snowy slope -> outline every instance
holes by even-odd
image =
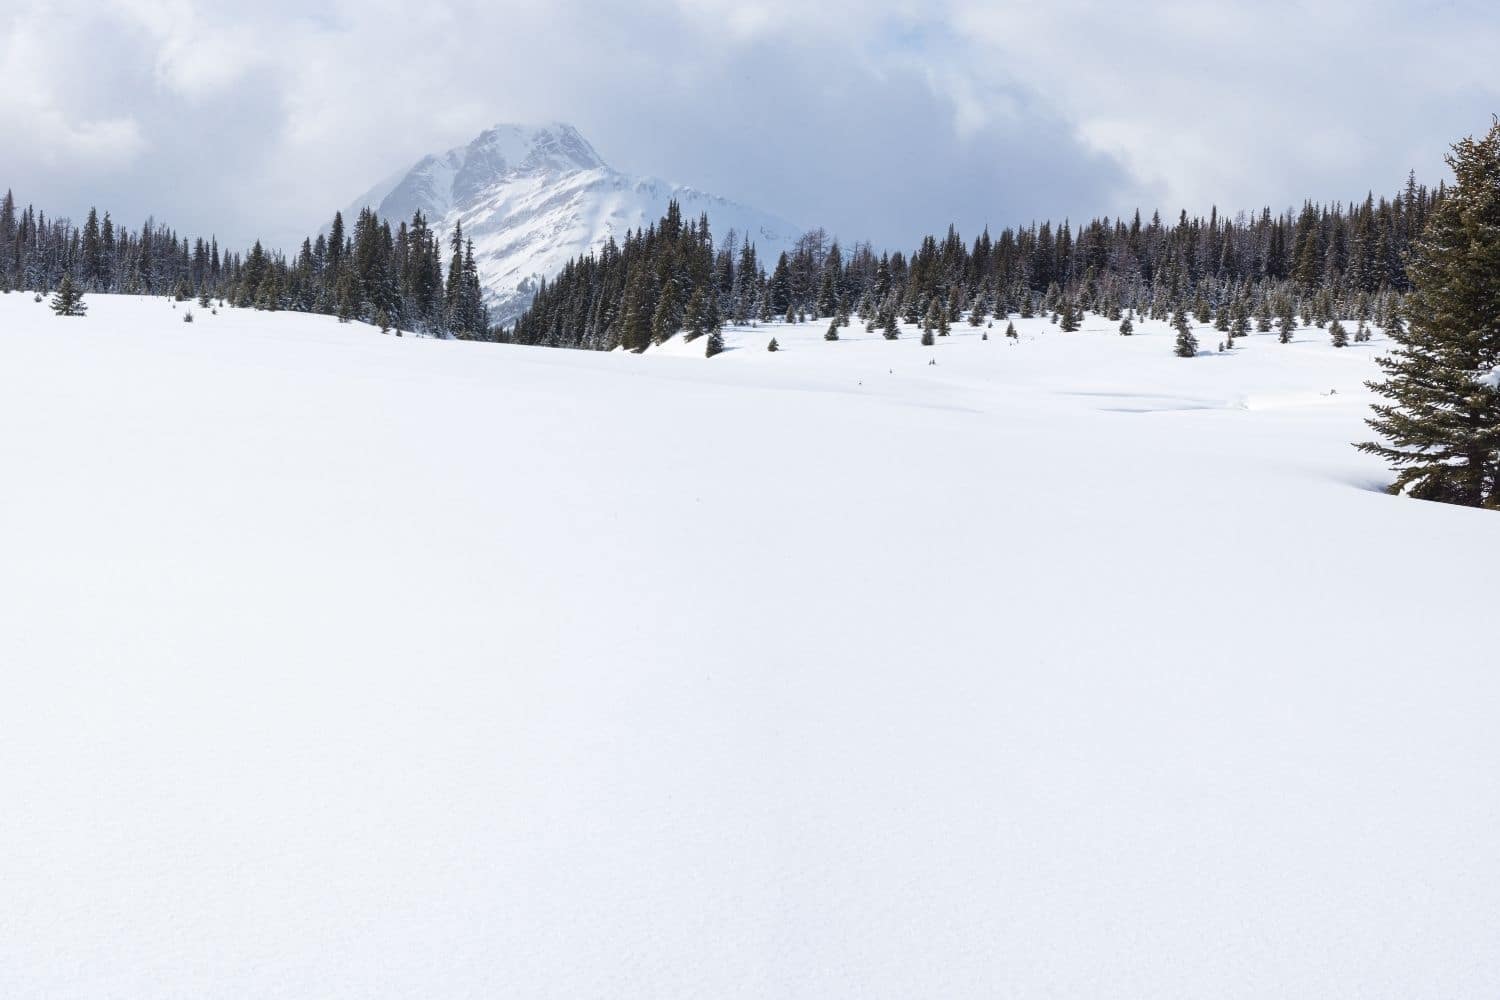
[[[1016,344],[960,326],[935,348],[864,335],[825,344],[822,324],[730,332],[731,352],[706,361],[698,343],[607,355],[392,337],[324,317],[230,311],[186,325],[165,301],[92,296],[86,320],[60,320],[24,296],[0,304],[0,995],[12,1000],[93,998],[724,997],[1452,998],[1500,996],[1499,676],[1490,648],[1500,516],[1383,496],[1380,464],[1355,452],[1377,342],[1335,352],[1318,330],[1285,347],[1258,335],[1233,354],[1177,360],[1161,323],[1127,340],[1096,318],[1072,336],[1029,320]]]
[[[496,320],[508,323],[521,313],[534,295],[540,280],[558,273],[569,259],[603,247],[610,237],[621,243],[626,232],[656,223],[665,213],[669,200],[679,200],[686,220],[707,212],[715,239],[722,241],[731,229],[750,240],[770,259],[792,246],[801,230],[777,217],[695,189],[654,179],[630,176],[610,168],[575,128],[562,122],[538,126],[496,125],[465,146],[425,157],[407,171],[388,179],[355,201],[345,213],[351,217],[366,205],[395,220],[408,219],[419,209],[445,235],[459,222],[475,243],[476,259]]]

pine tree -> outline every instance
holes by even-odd
[[[1179,310],[1176,314],[1173,325],[1177,332],[1174,350],[1176,357],[1191,358],[1197,355],[1199,345],[1196,338],[1192,332],[1185,313]]]
[[[1250,322],[1247,308],[1243,302],[1235,308],[1229,331],[1231,341],[1236,338],[1247,336],[1250,331]]]
[[[1019,338],[1018,332],[1012,322],[1008,321],[1005,332],[1005,336],[1009,339],[1018,340]]]
[[[684,338],[685,342],[691,342],[707,332],[708,308],[707,303],[710,296],[701,286],[695,290],[690,298],[684,319],[686,333]]]
[[[1348,347],[1349,340],[1346,329],[1339,321],[1335,319],[1330,323],[1329,330],[1332,346],[1336,348]]]
[[[1076,332],[1079,328],[1080,323],[1078,313],[1072,298],[1065,298],[1062,305],[1062,309],[1058,319],[1059,329],[1063,332]]]
[[[651,340],[653,344],[660,345],[676,334],[681,327],[681,318],[678,307],[677,284],[675,279],[669,278],[663,285],[651,323]]]
[[[1390,491],[1454,504],[1500,508],[1500,388],[1480,381],[1500,365],[1500,119],[1495,119],[1484,139],[1467,138],[1455,144],[1447,160],[1456,180],[1429,218],[1423,237],[1416,242],[1408,269],[1412,287],[1403,310],[1407,329],[1391,326],[1386,335],[1398,345],[1390,355],[1377,359],[1387,379],[1369,386],[1391,403],[1376,405],[1369,424],[1382,440],[1360,444],[1359,449],[1385,458],[1398,473]]]
[[[777,339],[773,337],[769,342],[767,348],[768,352],[776,353],[780,350]]]
[[[899,326],[899,320],[894,302],[889,300],[882,308],[879,319],[884,339],[891,340],[898,339],[900,335]]]
[[[1123,336],[1129,336],[1133,335],[1134,325],[1129,316],[1127,316],[1121,320],[1119,327],[1119,333]]]
[[[83,301],[83,292],[75,286],[71,274],[65,272],[61,282],[51,302],[51,308],[58,316],[79,317],[86,315],[87,307]]]
[[[1283,344],[1290,343],[1297,325],[1297,320],[1294,307],[1288,302],[1277,322],[1278,328],[1278,341]]]
[[[722,332],[716,329],[708,334],[706,341],[705,356],[711,358],[724,351],[724,344]]]
[[[839,334],[840,318],[835,316],[824,336],[825,341],[839,341]]]

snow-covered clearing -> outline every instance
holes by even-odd
[[[0,310],[0,997],[31,998],[780,997],[1460,998],[1500,995],[1500,678],[1493,634],[1500,516],[1385,496],[1380,463],[1354,452],[1381,338],[1337,351],[1314,329],[1286,347],[1257,334],[1232,354],[1175,359],[1165,324],[1142,323],[1132,339],[1095,316],[1076,334],[1018,319],[1019,343],[960,324],[933,349],[851,329],[825,344],[826,323],[729,332],[730,352],[705,361],[699,341],[630,357],[398,338],[322,317],[223,310],[186,325],[166,300],[89,296],[87,318],[65,319],[17,293]]]

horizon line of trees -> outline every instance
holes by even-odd
[[[366,207],[347,232],[342,213],[335,213],[327,233],[304,239],[298,252],[290,257],[256,242],[244,253],[222,249],[215,237],[190,239],[149,218],[134,232],[92,207],[82,227],[31,206],[20,209],[9,189],[0,200],[0,292],[25,289],[50,294],[67,276],[81,292],[164,295],[182,299],[219,299],[238,307],[318,313],[431,335],[483,340],[494,337],[471,242],[457,225],[448,240],[447,267],[441,238],[420,212],[395,227]]]
[[[926,236],[913,253],[876,253],[868,242],[846,249],[822,229],[811,230],[767,267],[754,243],[732,231],[716,246],[705,218],[685,224],[675,201],[660,221],[576,258],[541,286],[530,308],[499,339],[515,343],[602,350],[642,350],[683,330],[691,338],[717,328],[716,324],[858,316],[868,327],[895,336],[900,323],[919,324],[935,311],[954,323],[966,315],[976,324],[989,315],[1099,312],[1117,320],[1126,309],[1157,319],[1187,309],[1202,317],[1230,307],[1266,319],[1294,312],[1326,322],[1340,315],[1385,323],[1410,287],[1404,261],[1447,189],[1429,190],[1409,174],[1405,187],[1391,197],[1328,205],[1305,202],[1300,211],[1224,218],[1214,209],[1206,219],[1180,214],[1176,222],[1101,217],[1075,229],[1068,220],[984,232],[968,243],[951,224],[943,237]]]
[[[845,249],[823,229],[812,230],[773,262],[763,262],[753,241],[732,231],[716,245],[706,215],[685,223],[675,201],[660,221],[570,261],[558,275],[543,281],[530,308],[508,329],[491,325],[471,244],[457,226],[448,241],[447,266],[439,235],[420,212],[394,225],[365,208],[349,230],[341,213],[290,257],[256,243],[244,253],[221,248],[215,238],[191,240],[150,219],[134,232],[91,209],[83,226],[16,203],[9,190],[0,202],[0,287],[52,291],[68,273],[82,291],[220,299],[239,307],[321,313],[436,336],[574,348],[642,350],[684,330],[690,338],[735,325],[783,319],[859,317],[867,326],[894,335],[899,322],[920,323],[937,311],[953,322],[993,315],[1096,311],[1116,318],[1126,309],[1160,319],[1185,307],[1205,316],[1226,305],[1264,315],[1388,317],[1410,286],[1403,261],[1446,189],[1429,190],[1409,175],[1404,189],[1392,196],[1322,206],[1308,200],[1296,213],[1191,217],[1183,210],[1175,223],[1101,217],[1078,227],[1045,221],[964,240],[951,224],[942,238],[927,235],[912,253],[876,253],[868,242]]]

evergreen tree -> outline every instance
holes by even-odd
[[[86,315],[87,307],[83,300],[83,292],[74,285],[71,273],[65,273],[51,303],[52,310],[59,316],[75,317]]]
[[[1076,332],[1080,325],[1080,319],[1074,302],[1070,297],[1064,299],[1058,319],[1059,329],[1063,332]]]
[[[769,342],[767,348],[768,351],[773,353],[779,351],[779,345],[777,339],[773,337]]]
[[[1128,315],[1120,321],[1119,332],[1122,336],[1129,336],[1133,335],[1134,329],[1134,324]]]
[[[686,334],[684,338],[686,342],[691,342],[706,333],[708,328],[708,300],[711,294],[701,287],[694,291],[689,301],[685,317]]]
[[[1329,330],[1332,346],[1336,348],[1342,348],[1348,346],[1349,341],[1346,329],[1339,321],[1335,319],[1330,323]]]
[[[1455,144],[1448,160],[1456,180],[1433,212],[1408,266],[1412,288],[1404,309],[1407,329],[1390,328],[1386,334],[1398,345],[1391,354],[1378,360],[1386,378],[1369,386],[1390,403],[1376,405],[1369,425],[1382,439],[1357,446],[1387,460],[1398,473],[1390,491],[1455,504],[1500,508],[1500,387],[1483,378],[1500,368],[1500,119],[1496,119],[1484,139],[1469,137]]]
[[[1278,318],[1278,341],[1283,344],[1290,343],[1297,325],[1296,317],[1289,312]]]
[[[1229,330],[1231,340],[1248,335],[1250,331],[1250,324],[1247,307],[1242,303],[1236,306]]]
[[[827,341],[839,341],[839,330],[840,322],[839,317],[835,316],[825,334],[823,338]]]
[[[1174,318],[1173,325],[1177,332],[1174,350],[1176,357],[1191,358],[1197,355],[1199,344],[1191,329],[1185,313],[1179,310]]]
[[[706,342],[705,356],[711,358],[724,351],[724,347],[723,336],[720,330],[716,329],[709,333]]]

